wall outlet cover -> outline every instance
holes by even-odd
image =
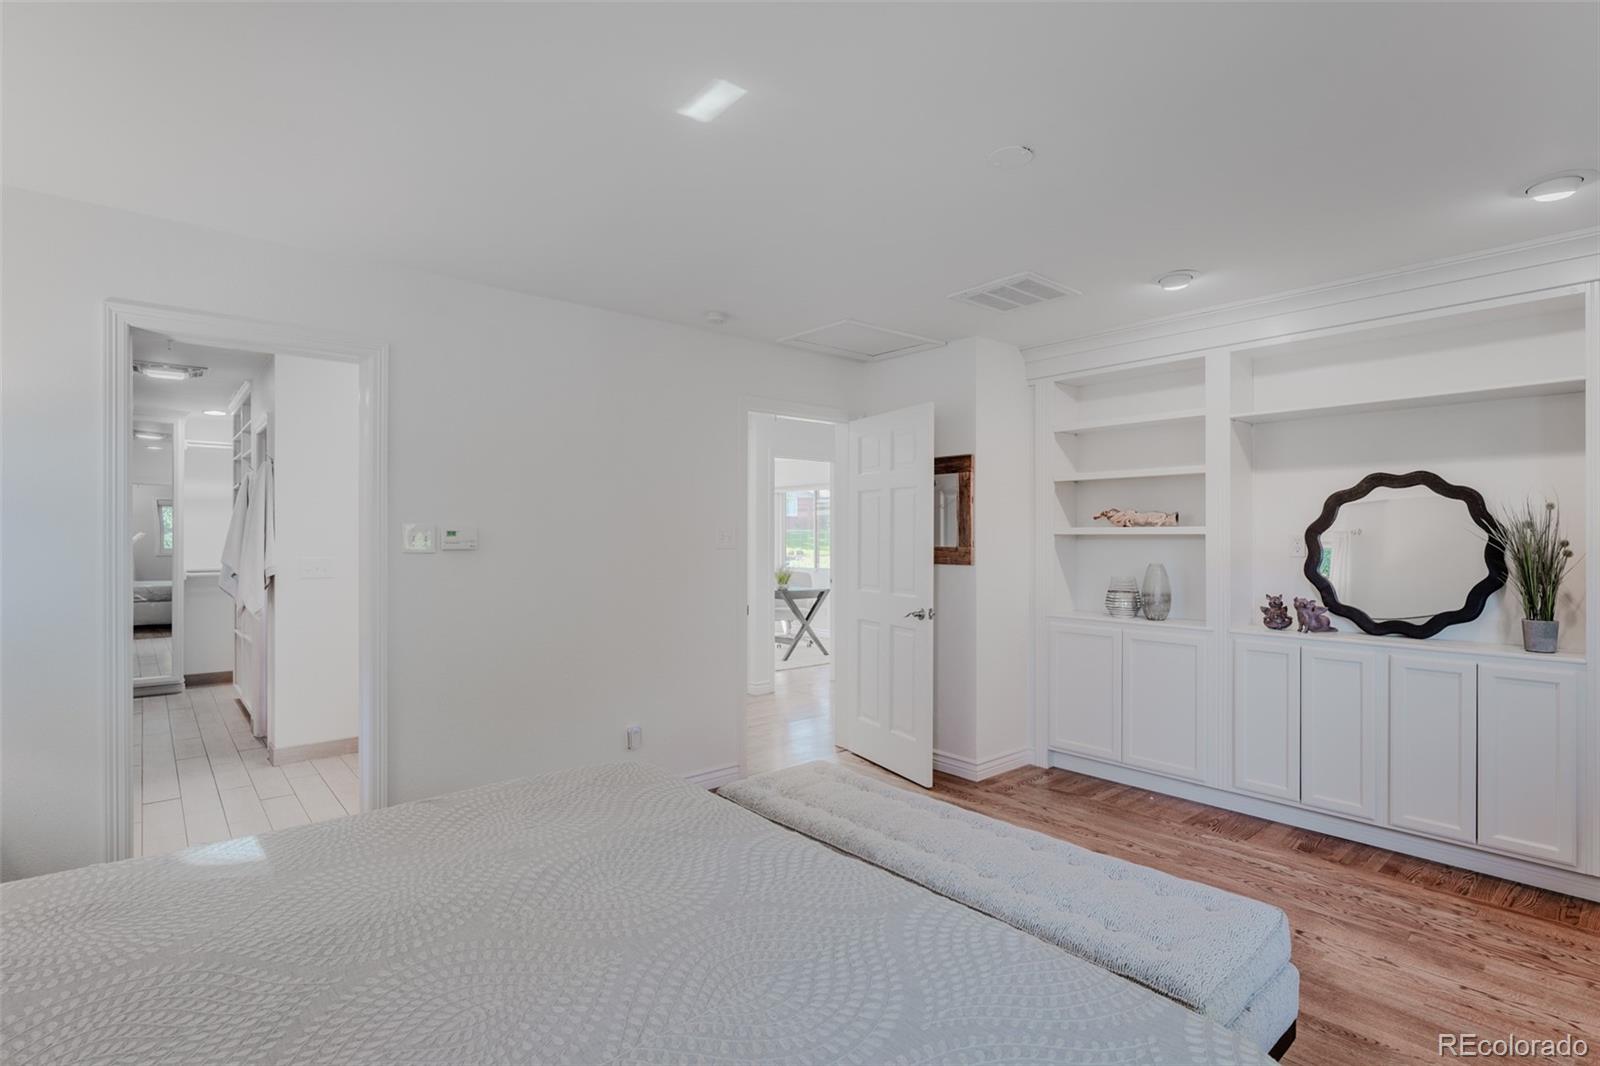
[[[430,524],[404,523],[402,542],[404,553],[433,553],[436,549],[435,544],[436,540],[435,527]]]
[[[628,727],[626,733],[626,746],[627,750],[636,750],[642,747],[642,726],[634,725]]]

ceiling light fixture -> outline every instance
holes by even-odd
[[[165,435],[157,432],[149,431],[136,431],[132,434],[136,439],[148,441],[159,441],[165,439]]]
[[[1010,170],[1019,169],[1031,163],[1035,155],[1031,148],[1021,145],[1010,145],[995,150],[988,157],[989,164],[996,169]]]
[[[146,445],[146,450],[163,450],[163,445],[157,444]]]
[[[678,109],[677,113],[703,123],[710,123],[746,94],[746,89],[723,79],[717,79],[705,88],[693,101]]]
[[[1196,279],[1197,275],[1193,270],[1179,270],[1167,273],[1157,278],[1155,283],[1162,289],[1166,291],[1179,291],[1185,289]]]
[[[213,409],[203,410],[202,414],[206,416],[217,417],[227,417],[228,412],[224,410]]]
[[[202,377],[206,371],[206,367],[164,363],[134,362],[133,371],[153,380],[179,381]]]
[[[719,310],[709,310],[704,313],[704,319],[709,325],[719,326],[728,322],[731,316],[727,312]]]
[[[1591,171],[1569,171],[1542,179],[1530,185],[1523,190],[1523,195],[1537,202],[1555,202],[1567,199],[1575,194],[1581,189],[1594,183],[1595,173]]]

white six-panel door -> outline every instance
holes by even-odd
[[[837,696],[841,743],[856,754],[923,786],[932,786],[933,704],[933,406],[929,403],[851,422],[846,431],[843,528],[835,528],[836,556],[835,590],[840,597]]]

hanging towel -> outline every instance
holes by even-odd
[[[247,474],[242,480],[235,498],[219,564],[219,586],[231,597],[238,601],[240,597],[239,569],[248,515],[249,490],[251,477]]]
[[[259,464],[251,476],[245,530],[238,570],[239,594],[235,600],[253,615],[262,616],[266,604],[267,586],[275,573],[275,522],[273,476],[273,462],[269,458]]]

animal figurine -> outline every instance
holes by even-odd
[[[1149,511],[1145,512],[1116,508],[1110,508],[1093,515],[1094,520],[1103,519],[1118,527],[1142,527],[1175,526],[1178,521],[1178,512],[1169,513]]]
[[[1333,631],[1333,626],[1327,614],[1327,610],[1313,600],[1296,597],[1293,602],[1298,620],[1298,632],[1309,632],[1313,633]]]
[[[1284,604],[1282,595],[1267,594],[1267,604],[1259,608],[1264,616],[1263,625],[1270,629],[1277,630],[1287,629],[1292,623],[1288,609]]]

